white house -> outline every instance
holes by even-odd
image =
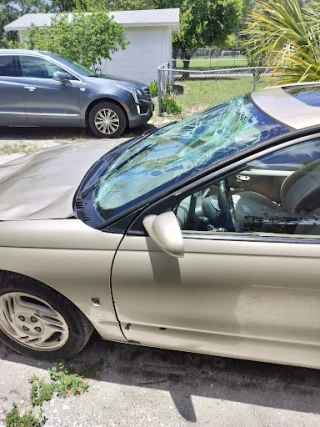
[[[130,11],[110,12],[114,17],[115,21],[126,27],[126,38],[130,43],[125,50],[120,50],[113,55],[112,61],[104,60],[102,64],[102,73],[107,74],[111,74],[147,83],[157,79],[157,67],[165,63],[171,63],[172,51],[172,34],[179,31],[179,9],[159,9],[157,10],[142,10]],[[37,13],[39,14],[27,14],[19,18],[6,26],[4,31],[18,31],[19,35],[21,41],[25,39],[28,28],[33,24],[39,27],[50,25],[53,14]]]

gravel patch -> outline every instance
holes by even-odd
[[[61,145],[78,142],[87,142],[96,141],[99,139],[92,137],[91,133],[85,129],[73,128],[6,128],[0,127],[0,164],[4,163],[32,152],[39,151]],[[126,139],[141,135],[143,133],[155,127],[153,124],[146,124],[145,126],[135,129],[127,131],[122,138],[114,139],[105,139],[106,143],[114,144],[116,142],[120,143]]]

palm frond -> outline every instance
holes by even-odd
[[[241,34],[246,38],[242,45],[249,53],[251,60],[264,57],[267,64],[275,65],[273,77],[276,84],[320,80],[320,25],[319,21],[320,11],[320,4],[318,0],[314,0],[305,8],[301,7],[299,0],[258,0],[256,9],[249,14],[246,27]]]

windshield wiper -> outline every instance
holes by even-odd
[[[138,150],[133,153],[127,158],[113,169],[110,172],[110,173],[102,177],[105,179],[105,180],[109,178],[116,172],[125,165],[139,155],[145,151],[157,145],[157,143],[156,142],[152,142],[147,145],[143,146],[140,150]],[[99,178],[96,182],[79,194],[77,197],[78,200],[82,199],[88,195],[91,191],[93,191],[99,182],[101,178]]]

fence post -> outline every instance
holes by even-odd
[[[254,67],[253,74],[254,81],[253,84],[253,91],[257,90],[256,89],[256,85],[257,81],[258,70],[255,68]]]
[[[161,71],[162,73],[161,67],[158,67],[158,116],[161,117],[162,115],[161,106],[162,92]]]

